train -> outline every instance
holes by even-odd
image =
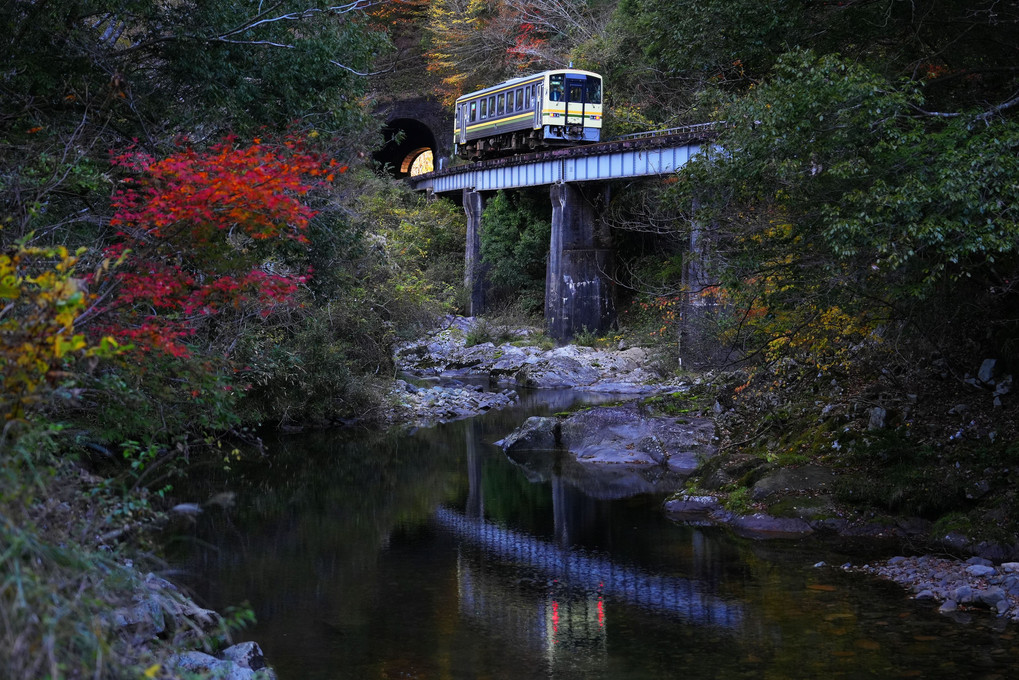
[[[514,79],[461,96],[455,101],[454,118],[454,155],[467,160],[476,160],[553,147],[600,142],[603,117],[603,98],[602,77],[595,73],[571,68],[545,71]]]

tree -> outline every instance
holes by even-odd
[[[510,194],[500,191],[487,204],[484,211],[481,244],[482,261],[489,268],[487,276],[499,297],[509,297],[520,301],[525,310],[533,313],[541,311],[544,300],[545,270],[551,232],[551,207],[547,202],[524,193]]]
[[[118,229],[119,242],[106,248],[106,258],[121,262],[109,276],[91,279],[107,302],[92,310],[102,329],[141,351],[157,350],[176,356],[187,356],[186,342],[213,318],[230,314],[242,321],[250,310],[265,318],[275,305],[290,301],[306,274],[289,271],[285,263],[275,267],[283,273],[267,271],[280,252],[278,243],[307,244],[306,230],[314,212],[302,201],[316,183],[333,181],[336,172],[347,171],[309,151],[294,137],[278,145],[262,144],[259,139],[244,148],[231,138],[203,153],[187,147],[162,160],[136,150],[118,156],[114,162],[137,175],[126,178],[111,202],[117,211],[110,225]],[[237,328],[225,335],[237,337]]]
[[[796,51],[779,60],[774,77],[745,96],[734,96],[723,102],[724,115],[730,126],[677,188],[688,202],[694,185],[702,195],[702,221],[717,225],[718,245],[725,257],[727,293],[739,297],[744,331],[761,330],[760,347],[796,346],[804,355],[819,350],[815,343],[798,344],[797,338],[816,337],[817,323],[855,329],[865,335],[879,323],[911,320],[915,331],[947,326],[946,310],[980,309],[992,325],[1005,322],[1016,302],[1011,282],[1019,259],[1019,227],[1013,207],[1019,197],[1019,125],[978,112],[961,112],[949,119],[927,114],[921,90],[908,82],[894,83],[857,64],[837,57]],[[916,313],[919,307],[942,309],[935,318]],[[968,306],[957,306],[959,292],[969,298]]]
[[[31,232],[39,242],[91,244],[103,240],[111,185],[105,153],[112,148],[124,148],[133,139],[151,154],[167,153],[174,139],[184,134],[199,146],[230,133],[253,135],[299,128],[331,141],[333,154],[347,158],[364,149],[377,125],[370,117],[363,98],[366,72],[386,44],[384,34],[369,29],[362,17],[367,1],[333,5],[315,0],[260,3],[181,3],[152,0],[65,2],[30,2],[19,0],[0,5],[0,51],[8,58],[0,75],[0,212],[8,223],[4,238],[17,239]]]
[[[429,6],[426,32],[429,45],[426,54],[428,69],[440,78],[443,100],[450,104],[463,93],[544,68],[565,68],[570,62],[569,53],[578,44],[595,36],[604,24],[603,12],[595,12],[588,3],[565,0],[502,0],[496,3],[484,3],[477,0],[436,0]]]

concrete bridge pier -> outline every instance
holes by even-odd
[[[546,275],[545,304],[546,327],[551,337],[566,341],[585,329],[600,334],[610,330],[616,319],[613,285],[607,273],[611,271],[612,257],[611,241],[608,227],[597,217],[595,205],[585,197],[580,185],[563,183],[551,184],[550,195],[553,208],[550,247]],[[607,187],[599,195],[599,203],[607,203]]]
[[[482,218],[485,205],[485,199],[481,192],[471,189],[464,189],[463,194],[463,205],[467,218],[467,226],[465,260],[465,277],[464,284],[469,296],[468,307],[468,314],[473,317],[480,314],[484,311],[485,289],[484,282],[485,278],[481,252],[481,240]]]
[[[713,230],[705,228],[695,217],[691,225],[688,248],[685,257],[682,283],[684,292],[681,310],[681,318],[678,341],[678,352],[680,364],[687,367],[705,367],[725,363],[732,359],[727,349],[718,345],[714,340],[717,336],[717,322],[718,304],[715,292],[717,284],[718,266],[713,260],[712,254],[714,243],[711,234]],[[694,215],[698,213],[699,204],[696,198],[691,209]]]

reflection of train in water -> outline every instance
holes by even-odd
[[[475,159],[505,155],[517,152],[579,143],[599,141],[603,117],[602,78],[598,74],[579,70],[568,69],[547,71],[509,81],[462,96],[456,101],[454,131],[454,153],[462,158]]]

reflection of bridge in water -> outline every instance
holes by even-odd
[[[465,429],[469,488],[464,512],[442,507],[434,513],[434,525],[457,541],[457,583],[460,615],[492,637],[504,640],[507,648],[520,652],[520,668],[515,678],[571,678],[600,677],[608,658],[609,620],[625,627],[632,607],[642,614],[679,619],[695,627],[730,632],[746,629],[744,603],[711,592],[718,569],[710,543],[696,531],[692,537],[693,568],[699,577],[688,578],[661,575],[574,547],[605,524],[604,508],[583,488],[560,476],[553,465],[546,471],[522,470],[531,483],[549,483],[552,497],[553,540],[542,540],[485,520],[484,475],[485,462],[480,426],[476,421]],[[526,667],[535,653],[543,659],[544,669]]]
[[[741,604],[703,591],[703,586],[696,580],[653,574],[632,566],[618,564],[609,559],[588,554],[578,549],[561,547],[446,508],[440,508],[435,515],[436,522],[462,541],[482,549],[490,559],[528,567],[561,588],[589,593],[601,604],[601,596],[661,614],[676,616],[692,624],[735,629],[743,623],[743,608]],[[598,616],[604,622],[604,605],[598,604]]]

